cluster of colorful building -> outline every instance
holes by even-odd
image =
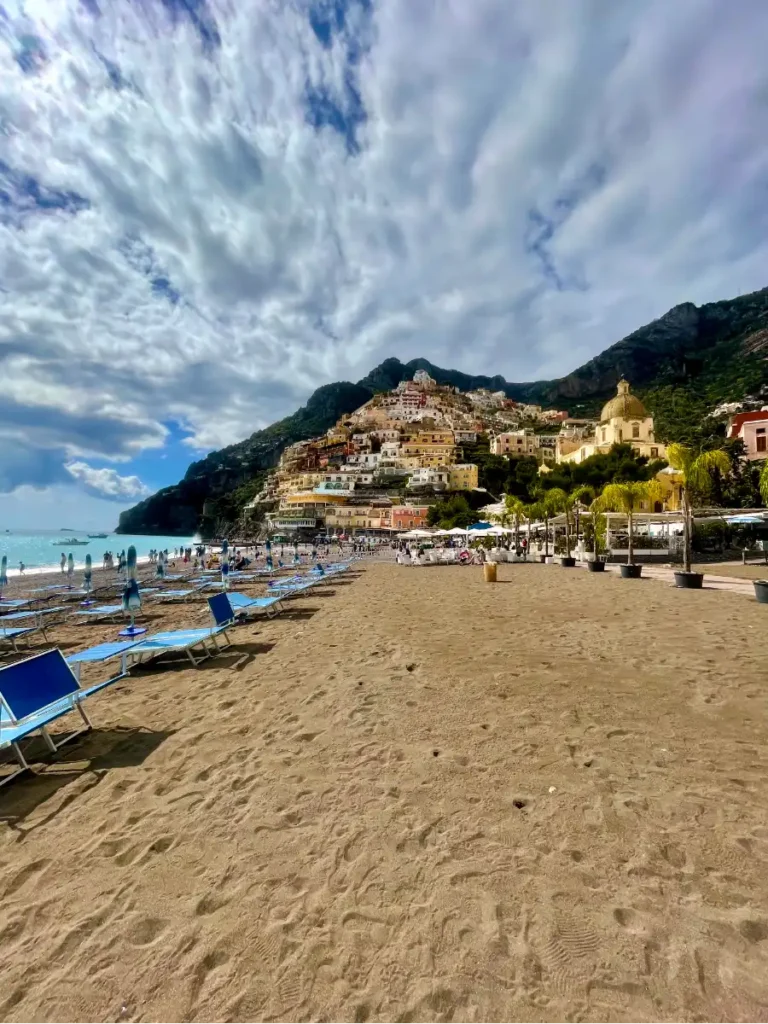
[[[478,466],[464,457],[482,434],[488,436],[491,454],[510,457],[536,456],[544,473],[557,462],[580,462],[619,443],[629,443],[636,452],[651,459],[665,459],[666,447],[655,439],[653,419],[624,379],[618,383],[617,395],[604,406],[599,420],[570,419],[567,412],[513,401],[503,393],[480,389],[468,393],[438,383],[422,370],[390,392],[378,394],[354,412],[344,417],[322,436],[286,447],[278,466],[252,504],[270,503],[274,509],[266,515],[270,528],[277,532],[388,533],[423,527],[435,496],[478,489]],[[665,507],[676,508],[680,482],[668,472],[659,476],[668,491]],[[760,429],[749,417],[742,428],[749,431]]]

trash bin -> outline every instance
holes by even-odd
[[[497,581],[497,564],[493,562],[486,562],[484,565],[484,580],[488,583]]]

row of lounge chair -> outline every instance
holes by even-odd
[[[186,629],[161,632],[140,639],[103,643],[66,657],[55,648],[0,669],[0,750],[11,748],[18,763],[17,770],[0,782],[4,784],[29,768],[19,741],[39,731],[49,751],[55,752],[61,745],[93,727],[82,705],[86,699],[124,678],[135,664],[173,652],[185,654],[195,668],[206,658],[231,646],[227,631],[241,619],[257,613],[273,616],[281,610],[283,601],[324,583],[327,579],[347,570],[349,564],[337,564],[296,577],[272,583],[268,597],[251,598],[244,594],[225,592],[209,597],[208,602],[214,625],[208,628]],[[120,661],[120,671],[106,680],[86,687],[81,685],[81,668],[87,664],[102,664],[116,659]],[[54,742],[46,726],[73,711],[78,712],[83,723],[76,731]]]
[[[38,632],[47,641],[45,617],[55,613],[72,615],[73,619],[95,622],[115,621],[125,616],[121,603],[98,604],[73,610],[63,605],[47,608],[29,608],[35,603],[33,599],[4,600],[2,607],[3,613],[8,608],[18,609],[0,616],[0,646],[7,646],[18,654],[18,642],[23,640],[26,644]],[[182,588],[157,590],[146,586],[142,587],[142,594],[153,600],[168,602],[183,602],[195,597],[208,590],[225,588],[221,580],[209,578],[216,571],[209,571],[205,576],[189,580],[196,586]],[[297,592],[306,588],[323,575],[333,575],[343,564],[329,566],[320,573],[315,569],[302,576],[294,576],[276,580],[270,588],[284,594]],[[250,581],[265,575],[275,575],[266,571],[230,573],[229,580],[234,581]],[[263,608],[272,607],[275,602],[270,599],[252,599],[239,595],[244,601],[263,602]],[[80,596],[78,591],[68,591],[71,595]],[[62,590],[59,586],[44,589]]]

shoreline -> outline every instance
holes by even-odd
[[[21,579],[34,576],[38,577],[48,575],[62,575],[66,577],[66,571],[61,574],[60,565],[57,563],[50,566],[45,566],[25,567],[23,574],[18,568],[12,569],[9,567],[7,571],[8,578]],[[149,556],[139,556],[137,559],[137,566],[151,563],[150,562]],[[84,571],[85,567],[85,562],[75,562],[75,573]],[[93,573],[110,571],[94,563],[92,566]]]

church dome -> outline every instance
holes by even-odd
[[[649,415],[640,399],[630,393],[627,380],[621,379],[617,387],[617,396],[607,402],[602,409],[601,422],[605,423],[617,417],[626,420],[635,419],[644,419]]]

